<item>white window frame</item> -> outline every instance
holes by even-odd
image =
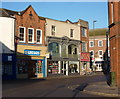
[[[94,57],[94,50],[90,50],[90,52],[93,52],[93,55],[90,56]]]
[[[38,44],[42,44],[42,31],[41,29],[36,29],[36,43]],[[37,42],[37,32],[38,30],[41,31],[40,34],[41,32],[40,41],[41,42]]]
[[[19,42],[24,43],[25,43],[26,37],[26,27],[20,26],[19,27],[19,38],[20,36],[20,28],[24,28],[24,41],[20,41],[19,39]]]
[[[83,52],[87,52],[87,42],[84,42],[86,47],[86,50],[84,51],[82,49],[82,53]],[[82,45],[82,47],[83,47],[83,46]]]
[[[100,56],[103,56],[103,50],[98,50],[98,55]],[[100,53],[99,52],[102,51],[102,55],[100,55]]]
[[[34,43],[34,28],[28,28],[28,43]],[[32,42],[29,41],[29,29],[32,29],[33,31]]]
[[[94,41],[89,41],[89,47],[94,47]],[[91,46],[91,42],[93,42],[93,46]]]
[[[101,40],[99,40],[98,43],[98,47],[103,47],[103,41]],[[102,46],[99,46],[99,42],[101,42],[102,41]]]
[[[53,36],[55,36],[56,32],[56,27],[55,25],[51,25],[51,34]],[[52,26],[54,26],[55,27],[55,31],[52,30]],[[53,35],[52,33],[53,31],[54,33]]]

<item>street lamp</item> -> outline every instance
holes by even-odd
[[[93,22],[93,28],[94,40],[94,61],[93,65],[95,65],[95,31],[94,33],[95,26],[95,22],[97,22],[95,19]],[[95,68],[94,67],[94,69],[95,69]]]

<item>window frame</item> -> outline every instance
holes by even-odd
[[[51,34],[52,36],[55,36],[55,33],[56,33],[56,26],[55,25],[51,25]],[[53,28],[52,28],[53,26],[55,27],[55,30],[53,31]],[[54,33],[53,33],[54,32]]]
[[[103,41],[104,40],[98,40],[98,47],[102,47],[103,47]],[[99,44],[99,42],[102,42],[101,46]]]
[[[94,41],[89,41],[89,47],[94,47]],[[91,46],[91,42],[93,42],[93,46]]]
[[[20,36],[20,28],[24,28],[24,40],[22,41],[18,40],[20,41],[18,42],[25,43],[26,38],[25,34],[26,36],[26,27],[20,26],[19,26],[19,38]]]
[[[40,29],[36,29],[36,44],[42,44],[42,30]],[[40,38],[40,42],[37,42],[37,31],[39,30],[41,34]]]
[[[34,28],[28,28],[28,43],[34,43]],[[33,42],[29,41],[29,29],[32,29],[33,30],[32,41]]]
[[[70,38],[73,38],[74,36],[74,29],[70,29]]]
[[[98,55],[101,56],[103,55],[103,50],[98,50]],[[102,51],[102,55],[100,55],[100,51]]]

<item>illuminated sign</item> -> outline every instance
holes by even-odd
[[[24,55],[31,55],[40,56],[40,51],[38,50],[24,50]]]
[[[90,61],[90,53],[81,53],[80,58],[81,61]]]

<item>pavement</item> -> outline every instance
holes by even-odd
[[[107,81],[103,81],[101,82],[97,82],[88,84],[84,89],[83,91],[86,93],[90,94],[103,96],[108,97],[116,97],[120,98],[120,88],[119,88],[116,86],[109,86],[107,83]],[[49,77],[46,79],[56,79],[67,78],[76,77],[80,77],[85,76],[83,77],[88,76],[101,75],[101,71],[100,73],[96,73],[91,75],[78,75],[74,76],[76,75],[67,76],[63,76],[59,77],[61,76],[57,77]]]
[[[89,84],[84,90],[84,92],[95,95],[98,95],[108,97],[116,97],[120,98],[120,89],[119,88],[115,86],[113,87],[114,86],[110,86],[106,83],[108,82],[103,81],[105,82],[101,82],[93,83]]]

